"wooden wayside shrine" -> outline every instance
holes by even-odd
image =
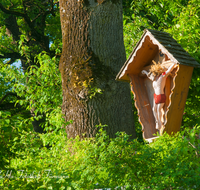
[[[121,69],[116,78],[116,80],[123,81],[131,83],[131,89],[134,95],[135,105],[138,111],[139,120],[142,126],[143,138],[147,140],[150,139],[155,138],[155,134],[157,133],[156,125],[154,115],[152,110],[154,101],[153,94],[154,94],[154,90],[152,86],[152,81],[145,76],[141,74],[142,69],[148,72],[153,62],[160,63],[167,69],[173,62],[179,65],[172,71],[171,75],[167,77],[166,82],[165,89],[166,101],[163,108],[163,115],[162,120],[164,127],[162,132],[166,131],[168,134],[175,133],[180,130],[182,119],[184,109],[191,79],[194,67],[200,68],[200,64],[197,63],[194,58],[191,57],[168,33],[147,29],[146,29],[143,34],[140,40]],[[164,55],[164,59],[161,59],[161,54]]]

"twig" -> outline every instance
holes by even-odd
[[[199,155],[197,151],[197,147],[195,146],[186,138],[187,139],[189,144],[195,149],[196,149],[195,153],[198,158],[199,156]],[[183,137],[182,137],[183,139],[185,138]]]

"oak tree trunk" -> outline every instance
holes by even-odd
[[[74,137],[78,135],[82,137],[93,137],[98,129],[94,125],[104,124],[108,125],[106,128],[107,132],[110,137],[115,137],[115,133],[119,131],[124,131],[128,134],[132,135],[132,139],[136,136],[135,131],[131,101],[130,86],[126,83],[115,81],[115,77],[125,61],[125,50],[123,42],[122,1],[120,0],[60,0],[60,12],[62,32],[63,49],[59,67],[62,79],[63,99],[62,110],[66,121],[73,120],[72,124],[66,126],[68,137]]]

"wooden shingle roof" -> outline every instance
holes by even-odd
[[[197,67],[200,68],[200,64],[183,49],[180,44],[178,44],[176,40],[171,37],[169,33],[154,30],[150,29],[146,29],[143,34],[140,40],[135,47],[127,60],[121,69],[116,78],[116,80],[121,80],[128,81],[128,78],[129,79],[127,75],[135,70],[139,70],[139,66],[137,65],[141,64],[141,67],[145,65],[145,64],[148,65],[149,60],[152,59],[156,48],[160,50],[168,56],[173,62],[184,65],[193,67]],[[149,49],[147,51],[147,45]],[[148,58],[143,58],[146,57]]]
[[[200,69],[200,64],[183,49],[180,44],[178,44],[176,40],[171,37],[169,33],[154,30],[148,29],[154,37],[154,38],[158,40],[160,44],[162,44],[168,51],[168,52],[172,54],[179,63],[185,65],[195,67],[199,67]]]

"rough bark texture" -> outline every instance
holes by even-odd
[[[63,98],[63,103],[62,108],[66,121],[73,120],[72,124],[66,126],[67,132],[69,137],[82,136],[91,137],[95,135],[97,129],[93,126],[103,124],[109,125],[106,129],[110,137],[115,137],[116,131],[123,131],[135,137],[135,131],[129,85],[125,83],[115,81],[115,77],[118,72],[125,61],[125,50],[123,42],[122,13],[122,3],[120,0],[116,1],[112,0],[102,1],[88,0],[90,1],[60,0],[60,11],[63,41],[63,50],[59,66],[62,78]],[[91,98],[94,93],[91,89],[102,89],[102,94],[97,93]]]

